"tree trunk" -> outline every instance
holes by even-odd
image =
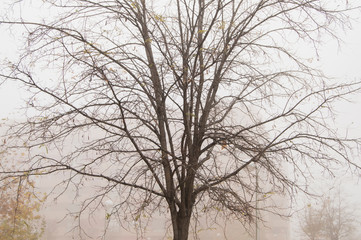
[[[181,210],[176,213],[176,216],[172,216],[173,219],[173,217],[175,218],[173,222],[174,223],[173,226],[173,240],[188,240],[189,229],[191,214],[188,214]]]

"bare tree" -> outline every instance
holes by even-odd
[[[305,44],[316,53],[322,35],[336,37],[335,30],[347,24],[347,11],[352,8],[347,1],[305,0],[168,0],[161,1],[130,0],[44,0],[38,7],[54,14],[40,20],[18,15],[4,16],[0,23],[16,28],[23,26],[27,34],[22,56],[18,62],[11,63],[0,73],[3,79],[22,83],[32,95],[28,100],[26,120],[13,125],[8,132],[6,140],[9,146],[28,149],[29,159],[13,168],[2,170],[3,176],[46,175],[56,172],[67,172],[66,186],[74,185],[78,190],[92,179],[98,188],[96,194],[84,200],[81,212],[111,196],[116,203],[111,215],[137,221],[144,212],[150,214],[157,209],[169,212],[174,240],[188,240],[190,223],[201,215],[216,211],[247,223],[254,218],[255,193],[266,194],[270,189],[256,188],[256,174],[252,165],[264,172],[262,181],[267,182],[272,191],[292,193],[297,190],[308,191],[303,182],[308,179],[307,166],[315,164],[330,172],[335,164],[347,163],[356,168],[358,162],[352,162],[350,149],[358,146],[358,140],[338,136],[332,126],[332,103],[359,89],[359,83],[333,82],[312,66],[311,59],[302,58],[296,44]],[[24,0],[17,4],[28,3]]]
[[[304,214],[301,219],[300,222],[302,233],[305,237],[307,239],[311,240],[315,240],[322,239],[322,233],[323,223],[321,219],[322,219],[322,212],[317,209],[316,209],[309,204],[305,209]]]
[[[307,236],[306,238],[310,240],[326,239],[327,240],[337,240],[350,239],[355,231],[356,227],[357,217],[355,216],[353,206],[348,204],[345,200],[343,200],[340,193],[336,194],[338,195],[334,195],[323,198],[319,207],[314,207],[309,204],[301,221],[300,221],[302,233]]]
[[[324,202],[323,206],[324,218],[324,234],[326,238],[332,240],[336,240],[349,239],[352,235],[355,229],[355,225],[357,218],[354,216],[352,207],[345,205],[339,195],[338,199],[332,198],[333,199],[327,198]]]

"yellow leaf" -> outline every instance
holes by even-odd
[[[224,29],[226,25],[227,24],[223,21],[222,21],[218,28],[220,29]]]
[[[222,141],[220,142],[221,146],[221,150],[225,149],[228,145],[226,141]]]
[[[131,6],[134,8],[137,8],[138,4],[133,2],[132,4],[131,2]]]
[[[157,21],[164,22],[164,20],[163,16],[159,15],[155,15],[155,18]]]

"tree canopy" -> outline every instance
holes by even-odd
[[[91,182],[100,187],[98,193],[84,200],[81,212],[92,203],[100,203],[109,196],[115,204],[112,214],[131,221],[137,221],[143,212],[164,211],[169,213],[174,240],[187,240],[191,221],[215,211],[247,224],[255,218],[256,195],[271,192],[285,193],[291,195],[296,191],[306,191],[309,174],[306,167],[316,165],[327,171],[332,171],[332,166],[345,163],[358,170],[359,160],[353,158],[351,150],[360,145],[358,140],[340,136],[332,126],[332,103],[360,89],[360,82],[333,81],[325,77],[313,63],[318,56],[317,50],[323,36],[337,38],[336,30],[349,24],[347,12],[354,8],[355,1],[299,0],[168,0],[161,1],[129,0],[60,0],[24,1],[18,3],[36,7],[43,18],[22,15],[15,10],[3,17],[0,23],[17,29],[21,26],[26,31],[22,54],[17,62],[8,62],[0,74],[5,81],[15,81],[22,84],[29,92],[25,120],[12,125],[5,138],[11,146],[26,149],[31,157],[15,168],[5,169],[1,173],[14,177],[50,174],[56,172],[67,172],[65,185],[73,185],[81,192],[81,184]],[[265,184],[256,187],[256,178]]]

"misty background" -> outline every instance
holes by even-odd
[[[353,16],[357,19],[352,22],[351,29],[347,29],[339,32],[340,39],[344,41],[339,43],[334,40],[325,41],[322,48],[318,49],[318,59],[310,59],[314,65],[322,69],[326,75],[334,78],[338,81],[353,80],[361,80],[361,23],[358,16]],[[358,218],[361,218],[360,205],[361,207],[361,176],[354,174],[346,167],[338,170],[339,174],[331,176],[327,173],[319,172],[317,168],[314,169],[314,178],[312,181],[314,184],[310,186],[313,192],[318,195],[327,194],[329,190],[334,191],[339,188],[342,196],[354,211]],[[357,93],[342,101],[337,104],[335,110],[336,117],[335,121],[341,134],[353,137],[361,137],[361,93]],[[3,121],[23,118],[25,109],[24,108],[28,94],[25,90],[14,84],[7,83],[0,85],[0,117]],[[6,26],[0,24],[0,59],[15,59],[18,53],[18,49],[21,44],[21,38],[22,34],[19,27],[19,32],[10,31]],[[308,202],[314,204],[316,200],[308,197],[300,193],[297,202],[293,203],[293,213],[290,223],[290,228],[291,240],[295,240],[300,239],[299,218],[299,213]],[[59,197],[60,205],[56,202],[49,203],[46,212],[54,211],[59,217],[59,221],[64,209],[72,208],[72,193]],[[104,219],[93,220],[99,225],[97,230],[102,231]],[[306,54],[315,50],[300,46],[299,51]],[[162,220],[161,216],[157,216],[155,221],[162,226],[166,223]],[[361,225],[357,222],[358,226],[359,237],[361,240]],[[43,184],[43,189],[50,188],[50,184]],[[60,223],[52,219],[49,225]],[[99,216],[104,216],[102,209],[99,209]],[[48,234],[56,230],[49,228]],[[5,10],[0,8],[0,14]],[[160,225],[154,225],[153,228],[157,228]],[[120,239],[126,239],[126,234]],[[33,14],[30,10],[27,14]],[[61,223],[70,227],[69,224]],[[59,235],[64,234],[59,231]]]

